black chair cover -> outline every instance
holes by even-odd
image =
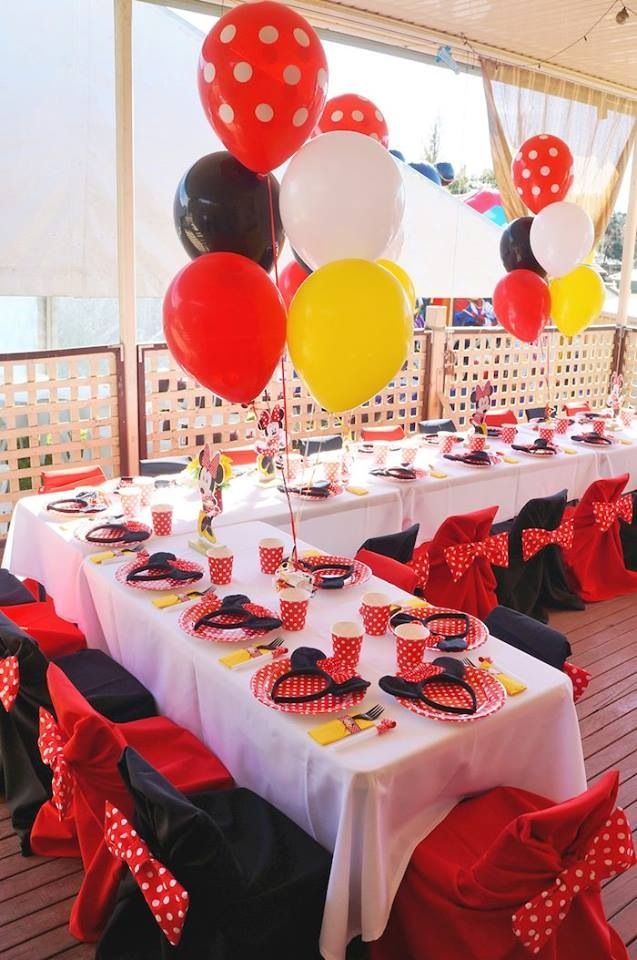
[[[42,763],[37,744],[39,728],[39,710],[41,706],[54,713],[46,682],[48,661],[35,642],[0,612],[0,658],[14,656],[18,658],[20,681],[18,697],[9,713],[0,704],[0,754],[5,782],[6,800],[12,815],[12,824],[21,841],[22,852],[26,855],[29,851],[29,834],[35,816],[40,806],[51,797],[51,770]],[[101,651],[85,650],[55,660],[94,708],[116,723],[157,715],[156,705],[150,692],[127,671]]]
[[[630,524],[624,523],[620,523],[620,536],[624,560],[626,568],[633,571],[637,571],[637,491],[631,491],[631,495],[633,502],[633,519]]]
[[[374,553],[391,558],[402,564],[408,563],[412,558],[419,529],[419,522],[406,529],[393,534],[369,538],[361,545],[360,550],[368,550]]]
[[[5,569],[0,569],[0,606],[7,606],[27,604],[36,602],[34,597],[18,578]]]
[[[571,650],[568,640],[562,633],[519,612],[503,606],[497,606],[486,616],[485,623],[492,635],[514,647],[562,671],[566,658],[570,656]]]
[[[584,602],[570,587],[560,547],[551,543],[525,562],[522,553],[522,532],[528,528],[556,529],[560,524],[566,507],[567,492],[564,490],[549,497],[533,499],[526,504],[512,522],[509,529],[509,568],[494,568],[497,581],[497,595],[500,603],[544,622],[548,619],[546,609],[584,610]]]
[[[191,458],[186,455],[181,457],[172,457],[156,459],[149,459],[140,461],[140,476],[155,477],[165,475],[171,475],[181,473],[189,463]]]
[[[342,449],[343,443],[342,435],[332,435],[323,437],[309,438],[298,441],[298,449],[302,456],[307,457],[313,455]]]
[[[544,418],[546,411],[546,407],[531,407],[525,409],[525,413],[527,421],[537,418]]]
[[[318,941],[332,857],[284,815],[251,791],[241,788],[196,795],[190,799],[179,793],[132,749],[127,747],[118,766],[135,802],[136,827],[156,857],[188,891],[191,900],[180,944],[172,948],[156,923],[129,869],[123,875],[115,908],[97,949],[96,960],[270,960],[319,960]]]
[[[431,419],[431,420],[418,421],[418,429],[421,434],[434,434],[441,431],[448,432],[456,432],[456,427],[454,423],[451,419]]]

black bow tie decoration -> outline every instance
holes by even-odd
[[[441,668],[441,672],[430,675],[419,681],[408,681],[401,677],[387,676],[380,678],[379,685],[384,691],[394,697],[421,701],[433,709],[446,713],[457,715],[471,715],[477,712],[477,698],[474,688],[464,679],[465,673],[465,667],[461,661],[448,657],[440,657],[433,661],[433,665]],[[466,706],[454,705],[440,702],[428,697],[424,691],[428,686],[443,684],[463,689],[468,695],[470,701]]]

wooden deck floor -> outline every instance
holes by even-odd
[[[620,802],[637,830],[637,597],[626,597],[589,607],[584,612],[555,614],[550,622],[569,636],[573,649],[573,661],[594,673],[591,684],[577,708],[580,722],[589,781],[593,781],[606,770],[617,767],[621,773]],[[82,876],[79,861],[20,857],[16,838],[12,833],[6,807],[0,806],[0,960],[88,960],[93,957],[94,947],[75,942],[67,930],[68,913]],[[607,915],[628,946],[632,960],[637,960],[637,868],[605,884],[604,895]]]

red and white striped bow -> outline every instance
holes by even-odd
[[[526,562],[546,546],[554,544],[568,550],[572,547],[574,536],[574,518],[564,519],[556,529],[548,530],[541,528],[527,528],[522,531],[522,550],[523,560]]]
[[[9,656],[0,661],[0,702],[7,712],[11,710],[18,696],[20,682],[19,675],[19,662],[17,656]]]
[[[601,833],[596,836],[584,857],[561,872],[552,886],[529,901],[514,913],[512,919],[513,931],[530,953],[537,954],[549,940],[568,912],[574,899],[579,893],[599,884],[603,880],[626,870],[635,863],[635,852],[630,825],[623,811],[618,807],[606,823]]]
[[[597,501],[593,502],[592,507],[595,521],[603,533],[607,532],[617,520],[622,520],[627,523],[631,523],[633,518],[633,501],[631,495],[625,495],[611,502]]]
[[[162,932],[172,946],[178,946],[182,935],[189,904],[189,894],[167,869],[151,855],[148,846],[117,808],[107,800],[105,810],[105,843],[110,853],[124,862],[129,868],[145,900]]]
[[[495,566],[508,567],[508,533],[504,532],[487,538],[481,541],[450,546],[444,549],[444,556],[454,581],[458,582],[468,570],[476,558],[483,557]]]
[[[59,819],[63,820],[70,812],[73,795],[73,776],[64,754],[65,739],[56,721],[50,712],[40,706],[39,715],[39,732],[38,745],[42,761],[53,770],[52,789],[52,802],[58,813]]]

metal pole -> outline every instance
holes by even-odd
[[[626,324],[631,293],[632,272],[635,268],[634,257],[635,245],[637,237],[637,137],[635,138],[632,154],[632,164],[627,215],[625,224],[623,242],[623,253],[617,312],[617,323],[622,326]]]

